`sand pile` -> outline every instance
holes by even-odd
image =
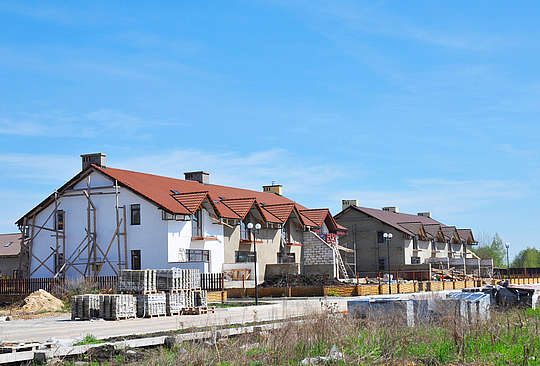
[[[46,291],[41,289],[34,292],[24,299],[25,305],[21,308],[25,312],[31,313],[42,312],[51,312],[58,311],[62,310],[64,305],[63,302]]]

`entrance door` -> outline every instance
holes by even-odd
[[[134,270],[140,270],[141,268],[141,255],[140,250],[131,250],[131,269]]]

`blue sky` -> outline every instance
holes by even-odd
[[[433,216],[447,224],[474,228],[478,238],[497,232],[512,245],[511,254],[530,245],[537,246],[539,215],[540,92],[538,3],[471,2],[299,1],[227,1],[150,3],[97,1],[84,3],[3,1],[0,5],[0,165],[0,232],[16,231],[13,222],[80,169],[80,153],[105,152],[110,166],[181,177],[186,170],[203,169],[211,172],[211,182],[259,189],[273,180],[284,185],[284,193],[310,207],[328,207],[337,214],[341,199],[357,199],[368,208],[396,204],[403,212],[433,211]]]

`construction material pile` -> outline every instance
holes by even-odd
[[[475,278],[471,275],[465,274],[463,271],[452,268],[446,269],[442,269],[432,268],[432,279],[437,280],[441,279],[458,281],[467,280],[471,280]]]
[[[200,270],[172,268],[173,269],[145,270],[120,270],[118,277],[119,281],[118,288],[124,294],[110,295],[82,295],[72,297],[72,319],[86,320],[99,317],[104,319],[113,320],[138,317],[148,317],[187,314],[199,314],[214,310],[207,307],[207,292],[201,289]]]
[[[61,311],[64,306],[63,302],[59,299],[55,297],[48,292],[42,289],[40,289],[27,296],[24,300],[25,304],[22,308],[23,312],[27,313],[46,312],[50,312]]]
[[[259,286],[264,287],[291,287],[314,286],[346,286],[347,284],[329,276],[325,276],[324,274],[316,274],[308,275],[300,274],[298,275],[285,275],[275,276],[267,279]]]

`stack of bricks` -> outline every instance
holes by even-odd
[[[140,294],[136,295],[137,299],[137,317],[143,317],[164,316],[167,314],[166,307],[166,296],[165,292],[159,292],[152,294]]]

